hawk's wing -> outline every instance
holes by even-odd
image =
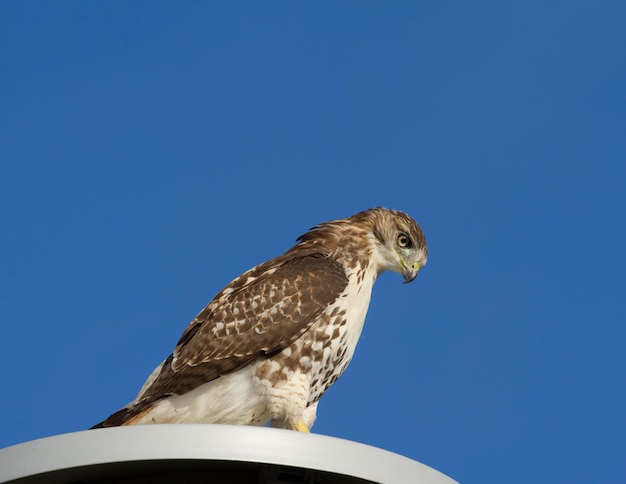
[[[270,261],[249,271],[236,279],[213,299],[185,330],[172,355],[165,361],[159,374],[152,383],[141,395],[141,399],[154,400],[164,395],[185,393],[200,385],[248,364],[259,356],[275,353],[289,345],[305,332],[346,287],[348,279],[343,268],[338,262],[323,257],[305,256],[292,258],[282,262]]]

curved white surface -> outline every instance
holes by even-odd
[[[400,455],[359,443],[315,434],[307,434],[286,430],[243,426],[170,424],[166,425],[148,425],[91,430],[60,435],[27,442],[0,450],[0,483],[41,473],[85,466],[118,462],[188,459],[255,462],[307,468],[347,475],[386,484],[455,484],[452,479],[429,467]]]

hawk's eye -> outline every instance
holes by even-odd
[[[412,242],[410,238],[406,234],[402,233],[398,235],[397,239],[397,243],[400,247],[405,248],[411,248],[412,246]]]

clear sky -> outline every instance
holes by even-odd
[[[465,483],[625,482],[626,334],[626,1],[427,2],[190,2],[128,1],[38,2],[0,1],[0,342],[4,359],[0,376],[0,447],[50,435],[86,429],[132,399],[153,367],[169,354],[186,325],[217,291],[243,271],[284,251],[310,226],[379,205],[407,211],[422,225],[429,243],[429,263],[414,283],[404,286],[398,274],[384,274],[376,283],[364,331],[350,368],[321,401],[315,432],[368,443],[417,459]]]

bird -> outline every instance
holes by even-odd
[[[321,397],[345,370],[353,355],[362,331],[374,283],[382,272],[390,270],[401,274],[405,283],[412,282],[427,261],[427,244],[423,231],[413,218],[401,211],[376,206],[346,218],[320,223],[296,239],[296,244],[283,254],[256,266],[236,278],[218,293],[187,326],[171,354],[152,372],[133,401],[92,428],[169,423],[212,423],[265,426],[309,432],[316,418],[318,404]]]

